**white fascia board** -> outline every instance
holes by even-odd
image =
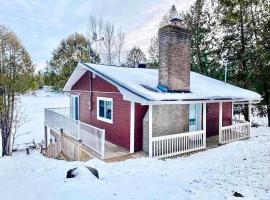
[[[246,104],[250,102],[255,103],[259,103],[259,101],[257,100],[247,100],[249,99],[238,100],[240,99],[236,100],[232,99],[224,100],[214,100],[208,99],[210,100],[201,100],[185,101],[180,101],[182,100],[176,101],[149,101],[145,104],[143,105],[164,105],[181,104],[189,104],[206,103],[211,103],[228,102],[232,102],[236,104],[238,103],[236,102]]]
[[[68,80],[63,89],[64,92],[66,92],[70,91],[73,85],[84,75],[87,70],[88,72],[88,70],[81,66],[80,63],[79,63],[72,73]]]

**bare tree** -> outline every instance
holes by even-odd
[[[118,64],[120,67],[122,63],[121,62],[121,58],[124,44],[125,34],[120,30],[122,29],[120,29],[117,34],[116,46],[116,50],[118,62]]]
[[[24,112],[22,108],[21,102],[18,100],[15,105],[14,110],[13,128],[12,131],[12,149],[14,149],[14,145],[16,138],[17,138],[23,135],[28,134],[30,133],[28,132],[24,132],[19,134],[18,131],[24,124],[30,121],[26,114]]]
[[[103,55],[104,53],[105,62],[108,64],[113,64],[114,60],[116,55],[114,51],[115,45],[115,28],[113,24],[109,22],[107,22],[104,28],[104,48]]]
[[[121,57],[122,55],[125,36],[121,29],[117,30],[114,24],[110,22],[108,22],[104,23],[104,19],[100,18],[99,19],[94,16],[90,16],[89,18],[88,25],[88,34],[90,42],[94,47],[96,51],[100,56],[102,62],[106,64],[115,64],[117,57],[117,61],[121,66]],[[103,40],[102,41],[99,39],[103,38]]]

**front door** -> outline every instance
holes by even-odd
[[[71,115],[72,119],[77,120],[79,120],[79,96],[77,95],[72,95],[71,98]]]
[[[189,129],[190,133],[192,131],[196,131],[201,130],[200,123],[201,125],[201,104],[190,104],[189,107]]]

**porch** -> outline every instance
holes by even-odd
[[[110,142],[105,140],[105,130],[101,129],[71,118],[71,114],[69,106],[64,108],[45,108],[45,119],[44,123],[45,127],[45,147],[53,146],[53,154],[58,155],[61,151],[65,151],[72,156],[71,160],[82,160],[81,157],[85,157],[90,158],[96,157],[104,160],[127,155],[130,152]],[[86,156],[81,154],[90,154]],[[50,134],[53,132],[55,134]]]
[[[207,133],[206,127],[207,119],[206,115],[207,113],[207,102],[199,103],[201,106],[201,112],[200,116],[203,118],[198,121],[202,121],[202,123],[199,127],[199,129],[194,131],[190,129],[189,132],[185,132],[176,134],[165,135],[159,136],[153,136],[153,105],[149,105],[149,156],[152,157],[162,158],[166,158],[183,154],[196,151],[203,150],[209,148],[215,147],[221,144],[224,144],[238,140],[245,139],[250,137],[251,121],[250,123],[251,109],[251,103],[247,102],[248,105],[249,121],[238,120],[233,118],[233,102],[232,105],[232,109],[231,124],[227,126],[223,126],[222,115],[223,117],[223,102],[218,102],[218,130],[217,135],[208,138],[206,133]],[[190,123],[194,123],[193,119],[188,122]]]

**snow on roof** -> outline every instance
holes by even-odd
[[[63,91],[69,91],[71,88],[87,70],[91,71],[97,75],[98,75],[116,86],[123,95],[125,100],[133,100],[137,98],[147,101],[178,101],[201,100],[223,100],[227,99],[238,100],[245,100],[254,101],[261,100],[261,96],[257,93],[238,87],[232,85],[191,71],[190,84],[190,93],[165,93],[157,89],[158,81],[158,69],[152,69],[132,68],[86,63],[87,64],[79,63],[66,84]]]

